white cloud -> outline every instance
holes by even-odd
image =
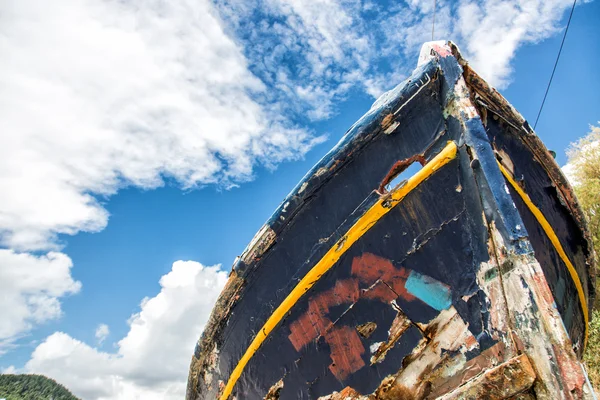
[[[20,372],[15,368],[15,367],[11,365],[11,366],[1,369],[0,370],[0,374],[16,374]]]
[[[10,268],[0,268],[0,310],[2,310],[0,318],[0,355],[10,349],[17,338],[37,324],[60,317],[61,313],[59,298],[79,291],[81,286],[80,282],[74,281],[70,274],[72,263],[70,258],[63,253],[51,252],[42,256],[36,256],[25,253],[16,253],[12,250],[0,249],[0,266],[10,266]]]
[[[98,345],[102,345],[103,343],[110,333],[110,330],[107,324],[99,324],[97,328],[96,327],[95,336],[97,340],[98,344]]]
[[[185,187],[211,183],[229,184],[250,179],[254,163],[274,164],[303,155],[315,141],[305,131],[288,126],[266,106],[252,99],[266,89],[263,83],[248,71],[244,57],[231,39],[224,34],[219,20],[208,1],[193,2],[66,0],[51,3],[26,0],[2,2],[0,6],[0,59],[0,118],[3,122],[0,146],[0,228],[2,243],[12,248],[24,250],[53,248],[56,234],[102,230],[107,222],[108,214],[92,195],[113,195],[121,186],[129,184],[149,188],[161,186],[163,176],[173,177]]]
[[[227,279],[227,274],[220,270],[219,266],[207,267],[192,261],[178,261],[173,264],[171,271],[160,279],[161,292],[154,297],[142,299],[140,312],[131,316],[129,321],[130,329],[127,335],[118,342],[118,351],[114,353],[102,352],[62,332],[56,332],[45,339],[35,350],[25,368],[27,372],[44,374],[63,384],[76,395],[86,399],[180,399],[184,397],[188,369],[195,343],[207,320],[216,299]]]
[[[220,20],[208,0],[163,2],[158,0],[140,1],[63,0],[56,2],[41,2],[33,0],[8,0],[0,3],[0,166],[0,248],[7,248],[0,262],[0,276],[19,274],[28,282],[45,273],[46,264],[65,266],[69,257],[63,254],[31,255],[62,248],[57,235],[100,231],[105,227],[109,216],[100,201],[129,185],[152,189],[163,184],[163,177],[171,178],[186,189],[211,183],[228,186],[251,179],[254,167],[258,162],[271,168],[282,161],[300,158],[319,140],[282,117],[272,104],[262,100],[267,87],[247,69],[247,62],[240,50],[223,31]],[[66,289],[62,282],[73,282],[67,269],[61,268],[62,280],[53,280],[46,286],[11,290],[3,300],[9,311],[0,317],[0,351],[37,323],[60,316],[60,297],[76,291],[74,285]],[[19,260],[28,259],[28,268],[20,267]]]

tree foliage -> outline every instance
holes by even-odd
[[[7,400],[79,400],[72,393],[63,386],[51,379],[41,375],[35,375],[21,374],[17,375],[9,374],[2,374],[0,377],[0,398],[4,398]]]
[[[585,354],[584,355],[584,360],[589,377],[592,384],[596,390],[597,394],[600,387],[600,311],[596,310],[593,310],[593,316],[589,326],[589,338]]]
[[[588,226],[592,236],[593,244],[597,255],[600,249],[600,126],[591,126],[588,134],[584,137],[570,146],[567,152],[571,173],[569,174],[579,201],[588,220]],[[598,295],[594,305],[593,317],[589,327],[589,339],[584,358],[590,379],[597,391],[600,387],[600,303]],[[596,286],[600,289],[600,283],[597,279]]]
[[[600,126],[591,126],[590,131],[587,135],[571,145],[567,152],[569,163],[572,167],[572,179],[577,196],[580,203],[588,220],[589,227],[596,251],[600,250]]]

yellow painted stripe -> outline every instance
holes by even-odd
[[[303,278],[294,288],[272,314],[255,337],[231,374],[227,383],[219,399],[226,400],[229,396],[247,364],[268,336],[296,303],[340,258],[345,252],[379,220],[410,192],[440,168],[456,157],[457,147],[454,142],[449,142],[444,149],[418,172],[414,175],[402,186],[381,199],[365,212],[347,232]]]
[[[504,176],[524,202],[530,211],[534,216],[548,237],[562,260],[566,266],[576,287],[578,294],[584,318],[585,326],[584,349],[587,345],[588,337],[588,309],[587,302],[579,276],[564,250],[556,234],[547,220],[537,206],[532,202],[530,198],[517,183],[509,172],[505,168],[502,164],[498,163],[501,171]]]

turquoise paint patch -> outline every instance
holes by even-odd
[[[405,285],[405,287],[409,293],[418,298],[431,307],[439,311],[447,309],[451,306],[451,292],[449,287],[441,282],[431,277],[411,271]]]

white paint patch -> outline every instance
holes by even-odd
[[[383,342],[376,342],[370,345],[370,352],[373,354],[375,354],[380,347],[385,343]]]

